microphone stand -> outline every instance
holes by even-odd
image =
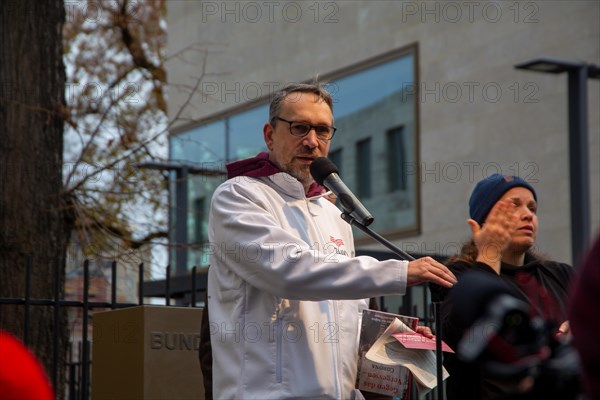
[[[345,211],[341,214],[341,218],[352,226],[356,227],[392,251],[403,260],[409,261],[413,261],[415,258],[394,245],[386,239],[352,217],[349,212]],[[438,400],[444,400],[443,379],[443,364],[441,338],[441,322],[440,303],[436,302],[434,305],[435,319],[437,331],[436,340],[436,363]]]

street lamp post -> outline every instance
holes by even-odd
[[[568,72],[569,163],[570,182],[571,241],[573,265],[577,265],[590,238],[590,209],[588,135],[587,94],[587,78],[600,79],[600,65],[541,57],[515,65],[515,68],[529,70],[537,72],[558,74]]]

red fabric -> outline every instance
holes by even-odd
[[[578,351],[581,361],[584,389],[590,399],[600,399],[600,348],[598,344],[600,331],[600,319],[598,311],[600,303],[600,235],[580,266],[571,292],[571,300],[569,310],[569,319],[575,347]]]
[[[268,176],[281,172],[279,168],[269,160],[267,152],[261,152],[255,157],[234,162],[227,164],[227,178],[233,178],[239,176],[259,177]]]
[[[269,176],[281,172],[279,168],[269,160],[269,156],[267,152],[261,152],[255,157],[233,162],[226,165],[228,179],[234,178],[239,176],[260,177]],[[309,188],[307,195],[307,197],[311,197],[319,195],[325,192],[325,190],[322,186],[315,182],[313,182]]]
[[[22,343],[9,333],[0,331],[0,398],[3,400],[53,400],[54,396],[52,388],[43,368],[35,357]]]

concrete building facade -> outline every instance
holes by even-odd
[[[600,64],[600,3],[596,1],[256,1],[168,1],[169,111],[173,126],[171,133],[171,160],[221,169],[226,162],[253,155],[262,149],[262,126],[268,119],[267,105],[270,94],[287,83],[306,81],[317,76],[331,81],[336,102],[334,110],[338,131],[330,148],[346,182],[376,217],[372,228],[408,252],[452,255],[469,236],[467,200],[475,182],[495,172],[524,177],[536,187],[539,201],[538,250],[557,260],[572,263],[569,166],[568,87],[566,74],[548,74],[516,69],[515,65],[540,56]],[[597,236],[600,226],[600,79],[588,79],[588,141],[591,239]],[[197,177],[190,185],[189,241],[197,246],[188,259],[189,267],[206,264],[205,224],[211,192],[223,178]],[[380,245],[358,234],[358,246],[364,249],[383,249]],[[358,176],[366,169],[357,167],[367,155],[369,159],[367,176]],[[365,98],[372,98],[359,109],[349,111],[349,104],[359,104]],[[405,153],[393,155],[392,148]],[[390,65],[391,71],[378,72]]]

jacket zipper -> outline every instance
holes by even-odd
[[[335,398],[341,398],[341,381],[340,377],[341,365],[341,361],[340,338],[338,337],[332,344],[332,350],[334,354],[334,367],[335,369],[334,374],[336,395]],[[328,300],[333,304],[334,324],[338,325],[339,332],[341,332],[340,321],[337,303],[335,300]],[[313,222],[313,226],[320,237],[320,241],[322,245],[326,243],[319,225]],[[307,211],[310,215],[310,199],[306,198]]]
[[[282,341],[283,331],[282,324],[283,318],[279,314],[279,308],[277,311],[277,316],[275,324],[276,346],[275,375],[276,373],[276,383],[282,383]]]
[[[335,376],[336,386],[336,398],[341,398],[342,395],[341,390],[341,384],[340,373],[342,370],[341,354],[340,345],[340,337],[338,337],[333,340],[335,348],[335,361],[336,367]],[[341,327],[338,325],[341,325],[338,308],[337,305],[337,301],[332,300],[333,304],[334,316],[334,322],[339,326],[336,331],[336,335],[341,334]]]

